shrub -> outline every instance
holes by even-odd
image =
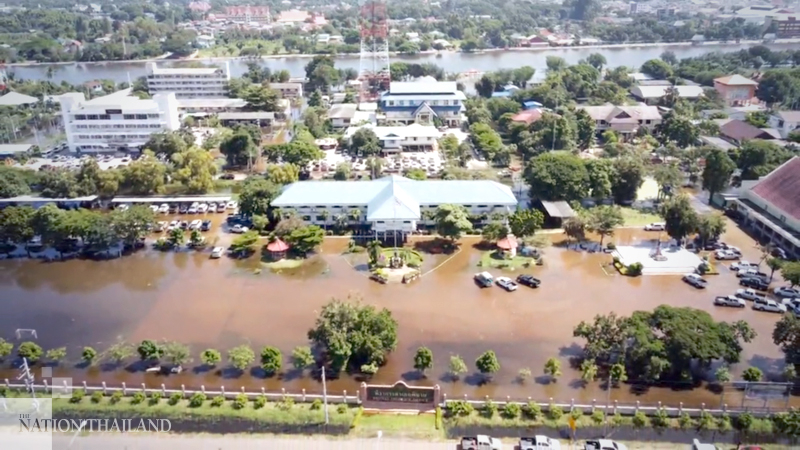
[[[0,386],[0,397],[6,397],[8,393],[8,388],[5,386]]]
[[[205,402],[207,398],[205,394],[201,392],[197,392],[192,395],[189,400],[189,406],[193,408],[196,408],[202,406],[204,402]]]
[[[499,408],[491,400],[487,400],[484,404],[481,410],[481,414],[487,418],[493,418],[496,414]]]
[[[443,428],[443,414],[442,410],[440,406],[437,406],[435,410],[435,430],[439,430]]]
[[[336,409],[337,413],[342,414],[343,414],[347,413],[348,409],[348,405],[343,403],[341,404],[339,404]]]
[[[111,395],[110,400],[109,400],[111,404],[115,404],[119,402],[123,397],[123,393],[120,391],[116,391]]]
[[[614,256],[613,259],[613,263],[616,264],[620,263],[620,258],[616,256]]]
[[[149,402],[150,405],[158,405],[162,397],[162,393],[160,392],[153,392],[150,397]]]
[[[714,423],[714,419],[712,415],[706,411],[702,411],[699,416],[697,425],[700,430],[707,430],[711,429]]]
[[[288,411],[292,409],[294,405],[294,399],[290,397],[284,397],[281,401],[276,404],[277,408],[284,411]],[[344,405],[345,407],[344,409],[346,413],[346,405]]]
[[[643,267],[641,263],[637,262],[630,264],[627,268],[627,275],[630,276],[640,276],[642,273]]]
[[[583,411],[579,408],[573,408],[570,412],[570,416],[575,420],[579,420],[583,415]]]
[[[453,401],[448,403],[448,407],[449,411],[452,416],[469,416],[474,410],[473,405],[463,400],[459,400],[457,401]]]
[[[643,428],[647,426],[649,421],[648,417],[641,411],[637,411],[634,415],[632,419],[632,423],[634,427],[639,428]]]
[[[170,397],[168,401],[168,404],[173,406],[178,404],[183,398],[183,395],[180,393],[173,393]]]
[[[536,402],[531,401],[522,408],[522,411],[525,417],[532,420],[538,420],[542,415],[541,406]]]
[[[96,404],[101,402],[103,398],[103,394],[101,391],[97,391],[93,393],[91,397],[91,402]]]
[[[551,403],[549,406],[548,411],[548,417],[552,420],[556,421],[560,420],[563,416],[564,414],[563,409],[559,406]]]
[[[254,408],[256,409],[260,409],[266,406],[267,402],[267,398],[263,395],[259,395],[254,401]]]
[[[723,414],[717,421],[717,427],[719,431],[724,432],[729,431],[732,429],[732,425],[730,416],[727,414]]]
[[[604,415],[603,411],[597,410],[596,410],[591,414],[591,418],[594,423],[598,425],[602,424],[604,421]]]
[[[669,418],[666,412],[662,409],[658,409],[652,418],[652,423],[654,427],[660,428],[664,428],[668,426],[669,422]]]
[[[750,430],[752,426],[754,421],[754,417],[748,412],[744,412],[737,416],[734,424],[737,430],[743,431],[745,432]]]
[[[223,395],[218,395],[212,399],[211,404],[212,407],[221,407],[224,403],[225,399]]]
[[[310,407],[311,410],[318,410],[322,409],[323,403],[320,399],[315,399],[312,403]]]
[[[611,250],[615,250],[616,248],[616,247],[615,243],[611,242],[610,241],[607,245],[607,249]]]
[[[139,404],[143,403],[146,398],[145,394],[142,392],[135,392],[132,397],[130,401],[131,404]]]
[[[612,425],[616,427],[619,427],[625,424],[625,418],[619,413],[617,413],[613,416],[612,421]]]
[[[505,405],[501,414],[504,418],[509,419],[516,419],[520,417],[521,412],[521,408],[519,404],[510,402]]]
[[[681,429],[689,429],[694,427],[695,426],[694,421],[691,416],[687,413],[683,412],[685,413],[681,414],[678,420],[678,423]]]
[[[237,410],[243,409],[247,406],[248,398],[244,393],[241,393],[236,396],[232,402],[232,407]]]
[[[81,389],[76,389],[72,391],[72,394],[70,399],[70,403],[80,403],[85,395],[85,392]]]

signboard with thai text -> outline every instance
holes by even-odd
[[[384,386],[368,385],[366,389],[366,399],[370,402],[384,402],[414,404],[433,404],[435,401],[435,389],[432,387],[411,387],[402,382],[399,382],[392,386]]]

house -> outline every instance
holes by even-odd
[[[678,97],[685,99],[697,99],[703,95],[703,87],[699,86],[679,85],[673,86],[661,85],[655,86],[635,86],[630,89],[630,93],[636,98],[644,102],[649,105],[656,103],[667,94],[670,89],[676,89]]]
[[[218,118],[221,125],[228,127],[232,127],[236,125],[255,125],[261,128],[271,128],[273,124],[276,120],[276,116],[274,112],[224,112],[218,114]]]
[[[298,25],[306,22],[312,20],[312,15],[307,11],[292,9],[293,10],[282,11],[278,16],[275,21],[277,23],[287,25]]]
[[[744,181],[738,198],[734,202],[743,219],[743,227],[762,240],[782,249],[787,253],[790,258],[800,258],[800,158],[794,157],[761,179],[753,181]]]
[[[331,122],[331,126],[335,129],[343,129],[349,127],[354,116],[357,110],[357,104],[346,104],[342,103],[340,104],[335,104],[328,110],[328,118]]]
[[[651,130],[661,123],[662,117],[657,107],[644,105],[632,106],[618,106],[610,104],[599,106],[578,106],[577,109],[583,110],[595,121],[596,131],[599,135],[609,129],[614,131],[624,136],[629,136],[636,133],[641,127]]]
[[[800,125],[800,111],[776,111],[771,114],[769,118],[769,127],[775,129],[780,133],[781,138],[786,139],[790,133],[796,130]]]
[[[391,82],[388,92],[382,93],[379,101],[380,109],[384,112],[386,122],[390,124],[407,124],[418,123],[424,125],[434,124],[436,118],[449,127],[459,127],[466,119],[464,115],[466,95],[458,89],[456,82],[442,81],[424,81],[422,82]]]
[[[742,120],[729,120],[720,126],[720,137],[736,145],[741,145],[745,141],[755,139],[774,140],[775,138],[772,133],[758,128]]]
[[[324,44],[328,44],[330,41],[330,34],[324,33],[317,35],[317,43]]]
[[[177,99],[179,113],[184,114],[203,116],[211,114],[216,114],[224,112],[231,112],[242,111],[247,105],[246,100],[235,98],[195,98],[185,99]]]
[[[73,53],[77,52],[83,49],[83,45],[80,41],[71,39],[67,39],[62,42],[62,47],[66,52]]]
[[[303,87],[302,83],[287,82],[285,83],[270,83],[269,86],[271,89],[275,90],[280,94],[281,98],[288,99],[303,98]]]
[[[433,221],[427,218],[430,213],[435,212],[441,204],[456,204],[465,207],[469,215],[509,214],[516,209],[517,200],[510,187],[488,180],[431,180],[417,181],[399,176],[388,176],[370,181],[299,181],[285,187],[281,194],[272,202],[272,206],[285,211],[291,211],[304,221],[321,226],[333,224],[338,216],[349,215],[351,211],[359,211],[357,222],[372,230],[376,237],[397,236],[401,238],[417,230],[418,225],[432,225]]]
[[[729,76],[714,79],[714,89],[719,93],[721,98],[730,106],[739,106],[749,104],[755,96],[755,92],[758,85],[757,82],[737,74]]]
[[[436,127],[429,125],[412,124],[407,126],[377,126],[370,124],[359,126],[352,126],[345,131],[344,138],[349,141],[356,132],[363,128],[371,129],[376,135],[381,143],[383,154],[394,154],[403,152],[438,151],[438,140],[444,135]]]
[[[692,45],[699,45],[705,42],[705,36],[701,34],[695,34],[691,39]]]
[[[452,49],[454,46],[448,41],[444,39],[438,38],[440,39],[435,39],[432,43],[432,47],[447,50]]]
[[[226,6],[224,9],[224,17],[231,22],[248,23],[247,24],[253,23],[266,24],[271,22],[271,17],[270,8],[265,6],[236,5],[238,6]]]
[[[0,106],[27,106],[35,104],[39,102],[38,98],[23,94],[15,92],[8,92],[8,93],[0,97]]]
[[[195,42],[198,48],[212,48],[215,44],[215,37],[212,35],[199,35],[195,38]]]
[[[544,83],[546,79],[547,75],[546,69],[536,69],[536,70],[529,80],[527,80],[525,84],[525,88],[528,89],[538,86]]]
[[[511,119],[512,122],[517,123],[521,123],[527,125],[529,125],[537,121],[543,116],[544,110],[539,108],[534,109],[527,109],[520,112],[514,115]]]
[[[84,86],[89,92],[94,93],[102,93],[103,91],[103,83],[97,80],[93,80],[95,81],[91,81],[84,83]]]
[[[421,40],[419,33],[413,32],[408,32],[407,34],[406,32],[406,37],[409,42],[416,43],[420,42]]]

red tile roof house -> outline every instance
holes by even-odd
[[[754,139],[774,140],[775,136],[771,133],[765,130],[760,129],[746,122],[739,120],[730,120],[720,126],[720,137],[736,145],[741,145],[744,141]]]
[[[744,106],[757,101],[755,93],[758,83],[752,80],[737,74],[733,75],[714,79],[714,87],[728,106]]]
[[[529,125],[541,119],[544,110],[536,108],[538,109],[525,110],[518,113],[511,118],[511,122],[518,123],[522,123],[526,125]]]
[[[784,250],[791,257],[800,258],[800,157],[794,157],[758,181],[744,181],[742,185],[741,194],[736,203],[744,218],[742,225],[757,236],[768,241]]]

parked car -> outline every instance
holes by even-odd
[[[180,224],[180,228],[184,230],[187,230],[189,226],[189,222],[187,221],[181,221]]]
[[[715,297],[714,301],[714,305],[719,306],[724,306],[742,308],[746,307],[746,303],[744,300],[733,295],[728,295],[724,296],[719,296]]]
[[[219,178],[223,180],[232,180],[235,178],[234,174],[230,173],[223,173]]]
[[[745,260],[741,260],[741,261],[734,263],[730,265],[730,269],[734,271],[738,271],[743,269],[758,268],[758,265],[756,264],[751,263]]]
[[[519,450],[561,450],[560,441],[541,435],[537,435],[533,437],[521,437],[519,440]]]
[[[170,209],[169,205],[165,203],[163,204],[161,204],[158,208],[158,212],[161,213],[168,213]]]
[[[211,213],[216,213],[217,211],[217,204],[215,203],[210,203],[208,206],[208,212]]]
[[[541,285],[541,280],[530,275],[519,275],[516,279],[516,283],[532,288],[537,288]]]
[[[225,251],[223,247],[214,247],[212,250],[210,257],[212,259],[216,259],[221,258]]]
[[[190,208],[186,205],[181,205],[179,208],[179,213],[182,214],[187,214],[189,209]]]
[[[200,220],[193,220],[189,225],[188,229],[191,230],[199,230],[202,224],[202,221]]]
[[[191,204],[187,212],[190,214],[196,214],[198,211],[198,206],[199,206],[196,202]]]
[[[129,205],[127,204],[121,204],[115,208],[118,209],[121,211],[125,211],[129,209]]]
[[[233,233],[240,234],[245,233],[250,230],[249,229],[248,227],[237,224],[232,227],[231,232]]]
[[[462,437],[460,447],[461,450],[502,450],[502,444],[500,440],[486,435],[476,435],[478,436],[466,437]]]
[[[644,230],[647,231],[664,231],[665,229],[665,223],[651,223],[647,225],[645,225]]]
[[[228,203],[227,201],[226,208],[229,209],[235,209],[238,207],[238,203],[235,201],[229,201]]]
[[[784,313],[787,311],[787,307],[785,305],[779,304],[775,301],[770,299],[765,299],[761,299],[755,300],[752,309],[759,311],[771,312],[776,313]]]
[[[169,213],[172,214],[177,214],[179,211],[179,205],[173,205],[169,207]]]
[[[486,272],[480,272],[482,273],[475,274],[474,277],[475,282],[481,287],[483,288],[492,286],[494,282],[494,277],[490,273]]]
[[[198,207],[197,212],[201,214],[206,213],[208,210],[208,205],[203,203],[202,203],[198,205]]]
[[[785,250],[779,247],[775,247],[771,252],[772,256],[777,258],[784,259],[784,260],[788,259],[788,255]]]
[[[206,220],[202,222],[201,227],[200,226],[201,231],[208,231],[211,229],[212,225],[211,221],[210,220]]]
[[[736,274],[736,278],[753,277],[766,278],[768,277],[764,272],[760,272],[757,268],[748,268],[744,269],[740,269]]]
[[[739,259],[739,255],[738,257],[734,252],[727,250],[717,250],[714,254],[715,259],[718,260],[734,260]]]
[[[693,286],[698,289],[703,289],[707,287],[707,281],[698,274],[687,274],[681,279],[685,282]]]
[[[507,277],[499,277],[495,279],[495,284],[509,292],[517,290],[517,285],[514,281]]]
[[[158,221],[153,228],[153,231],[158,232],[162,232],[166,229],[167,225],[167,222],[162,221]]]
[[[784,298],[788,298],[793,299],[800,298],[800,289],[789,287],[782,286],[774,288],[773,292],[777,297]]]
[[[746,287],[755,289],[763,291],[767,291],[769,288],[769,283],[767,280],[757,277],[745,277],[740,280],[739,284]]]
[[[757,292],[753,289],[737,289],[735,295],[740,298],[753,301],[760,299],[766,299],[765,295]]]
[[[155,213],[157,213],[159,209],[160,208],[156,205],[150,205],[149,208]]]
[[[585,450],[627,450],[627,448],[624,444],[614,441],[606,439],[598,439],[596,440],[587,440],[584,447]]]

